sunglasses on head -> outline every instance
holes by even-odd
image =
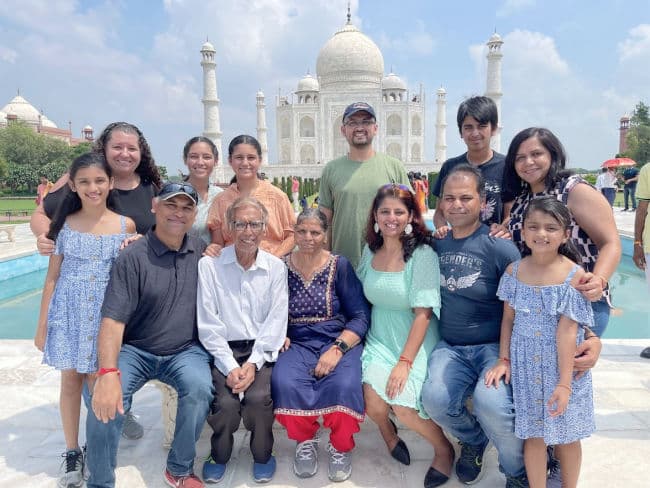
[[[386,190],[391,190],[396,191],[394,190],[399,189],[405,191],[411,192],[411,189],[406,185],[394,183],[389,183],[384,185],[379,189],[383,191]]]
[[[191,198],[196,202],[198,202],[198,195],[196,191],[192,185],[185,183],[175,183],[171,182],[163,185],[158,195],[159,197],[163,197],[172,193],[183,193],[187,195]]]

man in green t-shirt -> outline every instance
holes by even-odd
[[[328,239],[332,252],[345,256],[356,267],[359,262],[365,240],[364,234],[372,202],[379,187],[388,183],[410,185],[405,168],[400,161],[387,155],[376,153],[372,146],[372,142],[378,130],[375,111],[370,105],[364,102],[356,102],[346,107],[342,120],[341,132],[349,144],[349,151],[347,155],[329,162],[324,169],[321,178],[319,194],[319,208],[327,217],[330,224],[330,234]]]
[[[648,264],[650,260],[650,212],[648,211],[650,202],[650,162],[642,167],[638,177],[638,184],[636,190],[637,205],[635,219],[633,260],[638,268],[645,271],[646,277],[650,288],[650,268]],[[641,353],[641,357],[650,359],[650,347],[646,347]]]

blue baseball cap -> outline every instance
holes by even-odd
[[[359,112],[366,112],[370,115],[376,120],[376,115],[374,109],[368,104],[364,102],[355,102],[346,107],[343,116],[343,120],[344,122],[351,116]]]

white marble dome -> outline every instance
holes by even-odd
[[[402,79],[394,73],[390,72],[387,76],[382,79],[382,89],[387,90],[405,90],[407,89],[406,85]]]
[[[321,90],[339,84],[343,84],[348,87],[366,87],[373,86],[378,87],[381,83],[384,70],[384,63],[382,53],[374,42],[349,22],[344,27],[335,33],[333,37],[329,39],[321,49],[318,55],[316,69]]]
[[[39,119],[41,115],[37,109],[29,103],[26,99],[19,95],[18,95],[0,110],[8,115],[16,115],[19,120],[29,124],[38,125]]]
[[[498,42],[502,42],[502,40],[501,36],[497,33],[495,32],[490,38],[488,42],[489,43]]]
[[[206,41],[202,46],[201,51],[207,51],[216,52],[214,46],[208,41]]]
[[[310,74],[306,74],[298,83],[296,92],[311,91],[319,91],[319,84],[317,80]]]
[[[56,124],[44,115],[41,115],[41,125],[44,127],[54,128],[58,128]]]

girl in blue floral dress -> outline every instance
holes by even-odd
[[[112,264],[124,239],[135,231],[135,224],[131,219],[119,215],[109,209],[113,181],[110,168],[101,154],[87,153],[77,158],[71,165],[69,185],[51,223],[48,238],[56,241],[55,251],[51,257],[45,281],[35,342],[36,347],[44,352],[43,362],[61,371],[60,411],[66,445],[65,460],[58,487],[83,486],[83,455],[79,447],[78,437],[82,388],[85,375],[96,372],[97,362],[96,346],[101,316],[100,311]]]
[[[580,257],[569,239],[570,213],[564,205],[553,197],[540,197],[531,201],[524,217],[523,236],[527,248],[523,259],[511,265],[501,279],[498,294],[504,302],[504,311],[501,331],[500,358],[497,363],[486,375],[486,384],[497,387],[501,378],[507,383],[512,382],[515,411],[515,435],[524,440],[524,455],[527,474],[531,488],[545,487],[547,466],[546,445],[554,445],[561,466],[563,486],[575,487],[578,481],[581,459],[581,439],[589,436],[595,429],[591,379],[590,372],[573,376],[573,364],[576,348],[585,335],[577,329],[594,324],[591,305],[574,287],[586,273],[575,261]]]

